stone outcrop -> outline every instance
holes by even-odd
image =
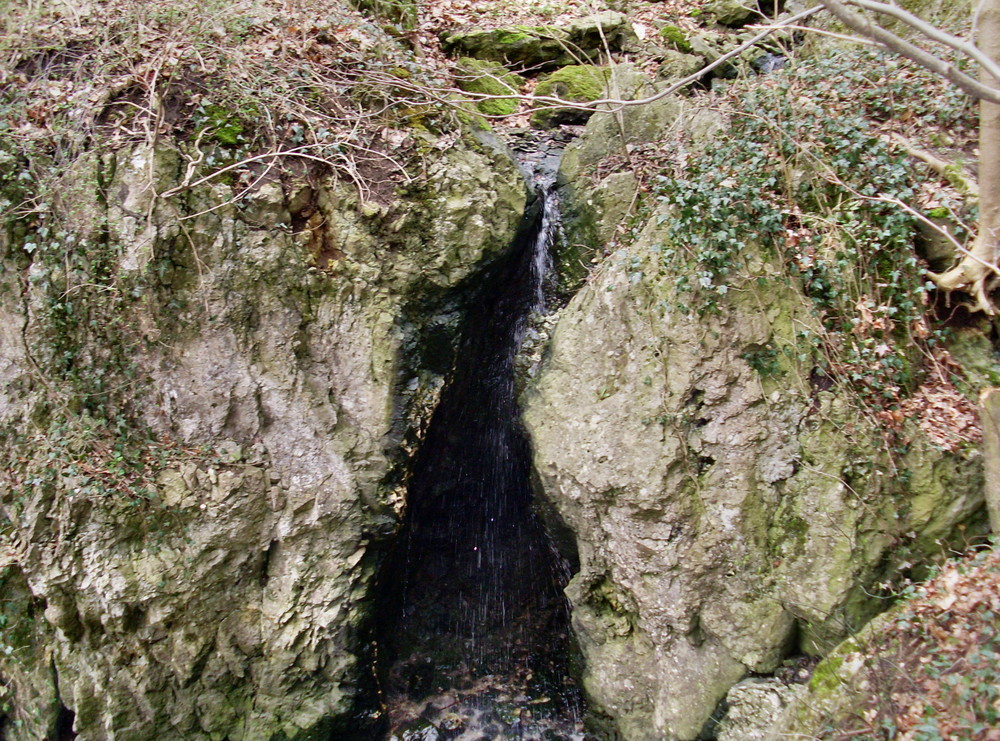
[[[518,96],[525,80],[498,63],[470,58],[462,58],[456,62],[456,81],[459,88],[474,95],[493,96]],[[476,107],[482,114],[496,116],[507,116],[515,113],[519,102],[516,97],[494,97],[478,100]]]
[[[496,62],[518,68],[537,70],[554,68],[578,63],[582,60],[595,61],[607,50],[618,51],[636,38],[629,19],[621,13],[607,11],[558,26],[515,26],[486,29],[473,28],[447,32],[442,37],[442,46],[448,54]]]
[[[576,103],[588,103],[599,99],[606,86],[608,75],[608,69],[592,65],[569,65],[541,78],[535,90],[535,96],[549,96]],[[581,110],[569,107],[560,107],[542,106],[531,116],[532,124],[544,128],[552,127],[558,124],[574,124],[585,123],[591,114],[589,110]]]
[[[401,495],[397,485],[408,446],[415,442],[449,364],[465,284],[506,247],[521,218],[527,193],[521,176],[504,151],[463,135],[444,144],[428,139],[422,175],[396,193],[359,193],[354,186],[329,177],[270,179],[237,207],[233,185],[205,183],[178,202],[153,197],[176,186],[185,169],[179,151],[167,145],[118,151],[115,174],[94,197],[95,159],[86,157],[65,178],[82,238],[104,223],[121,283],[137,286],[124,323],[140,336],[132,351],[133,397],[150,431],[176,442],[163,463],[152,463],[156,491],[144,499],[95,489],[93,467],[114,470],[114,456],[61,468],[50,482],[6,478],[0,491],[2,614],[18,640],[0,662],[11,720],[4,730],[8,739],[42,739],[71,711],[80,739],[293,739],[320,733],[367,738],[365,719],[350,716],[372,675],[367,633],[380,546],[396,527]],[[8,434],[32,435],[49,386],[35,363],[53,340],[46,323],[45,264],[28,256],[15,229],[0,236],[5,263],[0,358],[0,420]],[[95,328],[81,351],[100,359],[103,328]],[[37,449],[55,445],[59,431],[47,430]]]
[[[698,281],[696,264],[669,269],[663,255],[673,248],[665,205],[656,206],[628,247],[608,247],[622,209],[620,173],[594,177],[596,161],[624,144],[664,138],[668,125],[688,131],[693,146],[709,140],[719,121],[710,114],[666,98],[652,111],[637,110],[625,121],[623,142],[610,115],[597,113],[565,156],[561,178],[573,220],[568,231],[581,245],[614,250],[589,276],[556,323],[547,357],[524,397],[524,418],[534,445],[538,491],[552,519],[569,528],[581,563],[568,588],[575,630],[585,657],[584,686],[597,709],[627,741],[695,739],[729,689],[747,673],[768,674],[791,652],[824,653],[880,608],[865,590],[906,558],[922,559],[961,524],[982,522],[981,474],[977,450],[948,454],[911,426],[905,432],[912,445],[890,462],[878,430],[861,418],[845,392],[816,383],[808,363],[781,354],[772,373],[751,366],[756,353],[763,347],[793,345],[798,331],[817,327],[808,299],[791,284],[781,291],[759,289],[757,278],[778,277],[783,269],[775,256],[753,248],[744,255],[717,310],[700,315],[685,306],[684,281]],[[898,479],[890,471],[909,471]]]

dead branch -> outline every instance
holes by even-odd
[[[982,83],[963,72],[953,65],[874,23],[866,17],[852,11],[841,0],[820,0],[821,4],[845,25],[854,31],[877,41],[889,50],[905,57],[953,83],[970,95],[978,99],[1000,104],[1000,90]],[[846,0],[851,4],[861,5],[866,2],[875,6],[882,5],[868,0]],[[960,44],[966,44],[956,39]]]

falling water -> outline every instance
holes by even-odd
[[[533,509],[530,482],[530,446],[518,419],[513,362],[532,312],[544,307],[543,283],[550,264],[550,248],[559,223],[554,195],[542,192],[529,210],[505,260],[487,276],[463,333],[454,374],[433,417],[415,466],[408,494],[408,513],[398,553],[388,571],[387,587],[396,591],[395,615],[383,624],[380,650],[393,658],[386,685],[394,731],[390,738],[435,738],[438,731],[453,739],[553,738],[579,739],[580,700],[567,668],[569,649],[568,613],[562,591],[567,573]]]

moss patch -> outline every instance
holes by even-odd
[[[663,40],[675,50],[685,53],[691,53],[692,47],[685,32],[677,26],[668,25],[661,28],[659,34]]]
[[[518,94],[524,80],[498,63],[465,57],[459,60],[457,64],[458,77],[457,86],[468,93],[501,96]],[[476,105],[481,113],[491,116],[504,116],[514,114],[518,105],[518,99],[491,99],[478,101]]]
[[[223,146],[234,147],[243,142],[244,126],[237,116],[223,107],[215,105],[204,106],[203,113],[205,121],[201,128],[209,130],[213,139]]]
[[[539,82],[535,92],[536,96],[552,96],[576,103],[584,103],[594,101],[601,97],[606,85],[608,77],[608,69],[592,65],[571,65],[560,69],[547,76]],[[592,113],[569,108],[547,108],[535,112],[532,116],[532,124],[541,127],[549,127],[561,123],[577,123],[585,121]]]

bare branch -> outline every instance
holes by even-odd
[[[876,47],[880,46],[876,41],[862,37],[839,33],[810,26],[792,25],[782,27],[787,30],[800,31],[845,41],[864,46]],[[762,28],[764,26],[754,25],[748,25],[748,29]]]
[[[1000,90],[983,84],[960,70],[923,49],[878,26],[867,18],[850,10],[839,0],[820,0],[823,6],[848,27],[857,32],[876,40],[888,49],[903,56],[950,81],[970,95],[978,99],[1000,104]]]
[[[925,163],[937,174],[948,181],[960,191],[976,200],[979,196],[979,187],[976,181],[963,175],[959,170],[959,166],[954,163],[944,160],[927,151],[919,149],[901,135],[896,134],[891,137],[894,142],[901,147],[911,156]]]
[[[973,44],[961,38],[952,35],[930,24],[896,5],[870,0],[846,0],[848,4],[853,5],[895,18],[918,31],[927,38],[931,39],[962,53],[977,62],[995,78],[1000,79],[1000,66]]]
[[[794,25],[818,12],[822,6],[816,6],[785,19],[772,24],[750,39],[694,73],[676,82],[652,96],[640,99],[626,101],[618,99],[601,99],[588,104],[590,107],[613,105],[622,107],[643,105],[660,100],[699,80],[707,73],[754,46],[777,30]]]
[[[158,195],[164,198],[168,198],[190,189],[194,188],[212,180],[227,172],[257,161],[272,160],[284,157],[294,157],[316,162],[330,166],[336,166],[330,159],[310,154],[305,151],[312,148],[331,146],[326,143],[304,145],[290,149],[274,151],[246,158],[215,171],[189,184],[186,183],[168,190]],[[391,157],[382,153],[356,145],[355,148],[370,154],[380,156],[397,166],[408,182],[412,182],[412,178],[405,172],[402,165]]]

